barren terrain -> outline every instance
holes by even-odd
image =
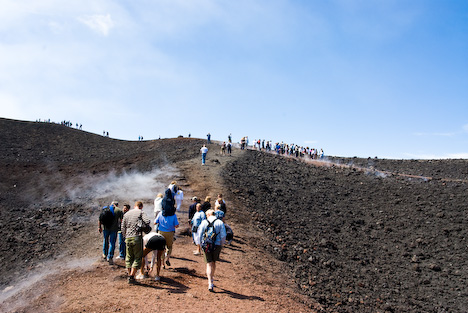
[[[137,142],[120,141],[53,124],[24,122],[0,119],[0,165],[2,179],[0,183],[0,221],[2,274],[0,280],[2,293],[0,310],[14,312],[150,312],[169,309],[179,312],[200,311],[261,312],[468,312],[467,280],[468,276],[467,199],[468,162],[464,160],[391,160],[344,158],[328,158],[331,162],[309,162],[259,151],[234,149],[233,156],[221,156],[217,144],[209,145],[207,166],[200,166],[199,149],[205,140],[182,138]],[[100,260],[101,238],[96,228],[99,207],[116,198],[123,204],[143,199],[146,209],[152,211],[152,199],[174,178],[186,193],[183,208],[178,214],[182,227],[178,229],[172,265],[163,271],[161,283],[148,278],[133,286],[128,285],[123,261],[110,265]],[[234,244],[225,247],[217,272],[215,294],[207,293],[203,259],[192,254],[193,248],[186,223],[187,209],[193,195],[203,198],[208,195],[214,196],[222,191],[228,204],[227,222],[235,232]]]

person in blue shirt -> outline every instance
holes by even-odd
[[[210,292],[214,292],[214,276],[216,268],[216,263],[219,259],[221,249],[225,242],[226,238],[226,230],[223,222],[216,218],[214,209],[209,209],[206,213],[207,219],[202,221],[200,225],[198,230],[199,242],[202,242],[203,236],[207,227],[208,227],[209,223],[213,223],[214,231],[217,234],[215,242],[215,248],[213,252],[208,253],[204,251],[203,252],[206,264],[206,272],[208,280],[208,288]]]
[[[169,216],[164,216],[161,211],[155,220],[154,224],[158,226],[158,232],[165,237],[166,242],[165,264],[171,267],[170,261],[170,257],[172,253],[173,243],[174,239],[175,229],[179,227],[179,223],[176,214]]]

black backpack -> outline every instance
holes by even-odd
[[[174,197],[173,196],[171,189],[168,188],[165,192],[165,194],[161,203],[162,205],[162,215],[165,216],[170,216],[174,215],[176,210]]]
[[[225,223],[226,235],[226,241],[230,242],[231,241],[233,240],[233,236],[234,236],[232,228],[226,224]]]
[[[101,211],[99,218],[100,223],[103,225],[107,228],[111,227],[113,223],[114,219],[114,214],[111,210],[109,206],[104,206]]]

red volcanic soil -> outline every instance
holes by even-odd
[[[335,163],[310,163],[297,159],[256,151],[234,149],[232,156],[218,155],[218,145],[210,144],[207,166],[200,166],[199,150],[204,140],[183,138],[136,142],[120,141],[54,124],[23,122],[0,119],[0,223],[2,271],[0,277],[1,302],[0,311],[23,312],[107,312],[202,311],[261,312],[468,312],[468,306],[467,177],[468,162],[464,160],[391,160],[344,158],[328,158]],[[171,267],[163,270],[161,283],[148,278],[133,286],[128,285],[123,261],[110,266],[100,260],[101,238],[96,229],[99,207],[111,200],[91,192],[98,189],[99,178],[110,173],[118,178],[130,172],[148,173],[156,169],[164,170],[171,168],[162,184],[166,185],[174,178],[183,187],[185,196]],[[227,222],[235,231],[235,241],[224,249],[217,269],[215,294],[207,293],[203,260],[192,253],[193,248],[186,223],[186,210],[193,195],[215,197],[221,191],[228,204]],[[70,194],[70,186],[79,186],[86,191],[77,197]],[[141,199],[150,207],[152,199]]]

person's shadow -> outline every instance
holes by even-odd
[[[249,300],[266,301],[262,298],[257,296],[250,296],[244,295],[231,291],[221,288],[216,288],[222,291],[216,291],[216,289],[215,288],[215,293],[224,293],[228,295],[232,298],[242,300]]]

